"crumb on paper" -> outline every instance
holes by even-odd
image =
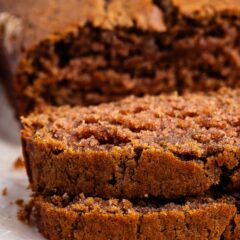
[[[32,207],[33,209],[32,203],[31,201],[25,204],[24,205],[24,201],[22,199],[18,199],[17,201],[16,199],[16,203],[19,207],[19,211],[18,209],[17,216],[18,220],[28,225],[32,224],[31,223],[31,219]]]
[[[14,202],[18,205],[16,206],[23,207],[24,205],[24,200],[22,199],[18,199]]]
[[[18,157],[14,163],[14,167],[13,165],[14,169],[16,169],[16,170],[24,168],[25,164],[24,165],[24,161],[22,157]]]
[[[8,189],[5,187],[2,191],[2,196],[7,196],[8,194]]]

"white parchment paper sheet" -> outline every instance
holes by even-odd
[[[30,190],[27,190],[28,182],[26,175],[25,170],[17,170],[12,167],[17,157],[21,155],[21,150],[19,138],[19,126],[16,120],[14,119],[12,111],[7,101],[3,92],[2,88],[0,86],[0,240],[41,240],[43,239],[35,228],[26,225],[19,221],[16,217],[17,212],[18,208],[14,202],[18,199],[24,199],[26,202],[30,194]],[[2,196],[2,189],[7,188],[8,192],[7,196]]]

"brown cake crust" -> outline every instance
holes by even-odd
[[[24,42],[23,47],[25,54],[21,55],[18,70],[12,72],[13,78],[7,79],[14,84],[10,89],[16,95],[15,104],[19,115],[25,115],[31,111],[37,106],[44,104],[61,105],[65,104],[76,105],[89,105],[121,99],[131,94],[141,96],[145,94],[157,94],[176,90],[180,92],[216,90],[223,86],[239,87],[240,67],[239,46],[238,42],[240,25],[239,14],[239,2],[233,0],[229,1],[220,0],[216,2],[208,1],[195,1],[190,3],[182,0],[168,1],[134,0],[116,0],[108,1],[98,0],[93,2],[84,0],[59,1],[53,0],[36,1],[30,0],[24,2],[13,0],[7,1],[1,0],[0,9],[15,14],[24,20]],[[74,10],[81,8],[80,14]],[[45,7],[49,10],[44,12]]]
[[[61,0],[27,0],[23,1],[13,0],[0,0],[0,8],[1,12],[8,12],[22,19],[24,28],[23,33],[24,37],[23,46],[25,49],[29,49],[54,33],[60,32],[64,29],[66,30],[77,25],[84,26],[87,22],[91,22],[96,27],[100,26],[104,28],[113,28],[116,26],[130,27],[136,24],[138,28],[146,30],[163,31],[166,29],[161,10],[150,0],[115,0],[108,3],[104,0],[71,0],[67,1]],[[78,12],[80,8],[82,12]]]
[[[98,196],[105,198],[139,198],[153,196],[168,198],[175,198],[187,195],[198,195],[217,185],[222,190],[226,188],[234,189],[230,183],[232,178],[239,167],[239,114],[240,92],[224,89],[216,93],[208,94],[191,94],[184,96],[165,96],[137,98],[131,97],[119,102],[86,108],[76,107],[45,108],[42,113],[35,113],[26,118],[22,119],[23,126],[22,135],[23,149],[28,173],[33,190],[45,193],[54,192],[62,194],[66,192],[73,195],[83,192],[87,195]]]
[[[39,231],[47,238],[52,240],[63,239],[79,240],[84,239],[103,239],[149,239],[153,240],[162,239],[173,240],[178,239],[182,239],[186,240],[190,239],[194,240],[229,239],[227,238],[221,238],[223,233],[230,223],[236,213],[236,207],[231,202],[215,201],[208,199],[200,200],[198,199],[193,202],[186,202],[181,205],[177,205],[172,203],[161,206],[137,205],[125,200],[120,201],[115,199],[105,200],[94,198],[82,198],[78,199],[73,203],[62,204],[58,197],[53,197],[51,200],[40,197],[36,197],[33,201],[33,211]]]

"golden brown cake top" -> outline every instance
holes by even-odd
[[[173,5],[179,9],[183,14],[191,14],[192,12],[199,11],[205,15],[206,13],[225,10],[240,10],[240,2],[237,0],[195,0],[191,1],[187,0],[172,0],[172,6],[168,0],[160,0],[156,1],[150,0],[113,0],[109,1],[105,0],[70,0],[66,1],[62,0],[0,0],[0,12],[8,12],[18,17],[22,20],[24,29],[23,38],[24,36],[24,47],[29,47],[53,33],[65,30],[69,27],[75,25],[82,25],[90,22],[95,26],[110,29],[117,26],[124,27],[136,27],[143,30],[162,32],[166,30],[165,14],[172,13],[171,9]],[[162,6],[165,6],[165,11],[163,14]]]
[[[174,5],[179,8],[182,13],[186,14],[190,14],[197,11],[203,13],[203,14],[212,13],[218,11],[226,11],[224,10],[231,11],[239,11],[240,9],[240,1],[238,0],[173,0]]]
[[[0,12],[8,12],[19,17],[22,21],[24,26],[24,39],[25,47],[28,47],[36,43],[50,34],[61,31],[69,26],[77,24],[80,25],[90,22],[95,26],[100,26],[104,28],[111,28],[116,26],[127,27],[131,27],[136,26],[141,29],[145,30],[164,31],[165,27],[162,11],[150,0],[114,0],[110,1],[98,0],[47,0],[0,0]]]

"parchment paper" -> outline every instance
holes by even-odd
[[[13,113],[7,101],[3,92],[2,88],[0,86],[0,240],[41,240],[43,239],[38,232],[33,226],[29,226],[24,224],[17,219],[16,215],[19,208],[15,203],[17,199],[23,199],[27,201],[31,193],[30,190],[27,190],[28,182],[26,174],[24,169],[14,169],[13,165],[17,158],[17,157],[21,156],[21,150],[19,136],[19,125],[14,118]],[[4,188],[7,188],[7,195],[3,197],[2,192]]]

